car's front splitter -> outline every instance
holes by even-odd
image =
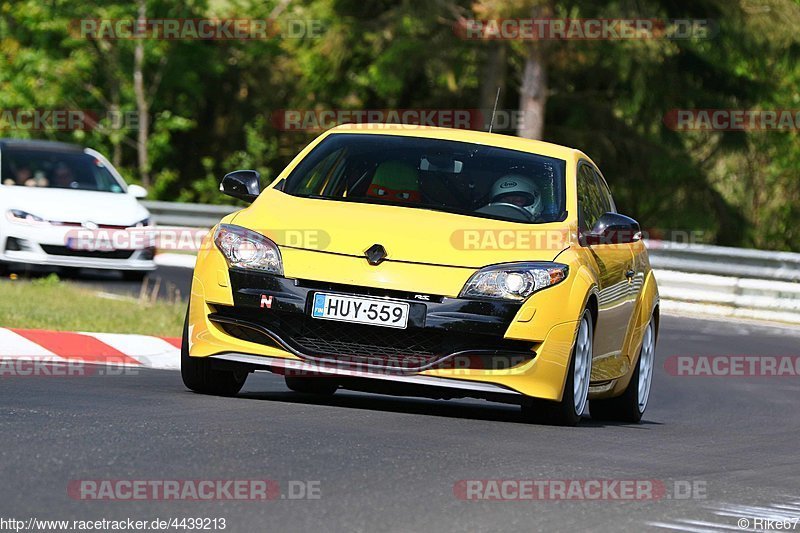
[[[493,383],[417,374],[410,375],[393,372],[364,371],[351,368],[338,367],[334,365],[287,359],[278,357],[259,356],[243,353],[222,353],[210,357],[224,367],[226,363],[249,366],[251,370],[264,370],[295,377],[307,377],[311,379],[334,379],[348,389],[365,390],[391,394],[420,396],[441,399],[468,398],[478,398],[505,403],[521,404],[524,400],[524,395],[505,386]],[[391,387],[394,383],[402,386],[397,388]]]

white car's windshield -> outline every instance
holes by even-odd
[[[122,187],[102,161],[79,150],[71,151],[28,149],[5,147],[2,152],[2,184],[8,186],[72,189],[119,193],[124,192]]]
[[[291,173],[283,190],[291,195],[366,203],[382,203],[414,208],[430,209],[474,216],[528,223],[541,223],[565,220],[565,161],[540,155],[483,145],[445,140],[389,135],[333,134],[316,147]]]

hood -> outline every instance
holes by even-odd
[[[15,209],[25,211],[49,221],[70,222],[91,222],[103,225],[131,225],[148,217],[149,213],[134,197],[127,194],[66,189],[58,189],[12,186],[0,186],[0,208],[4,217],[6,210]]]
[[[413,208],[295,197],[273,189],[266,189],[253,205],[237,214],[232,223],[258,232],[270,238],[280,246],[362,257],[371,246],[379,243],[386,250],[387,260],[471,268],[506,262],[523,261],[551,261],[569,244],[569,229],[567,223],[525,224]]]

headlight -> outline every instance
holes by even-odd
[[[18,223],[42,223],[46,221],[40,217],[24,211],[15,209],[11,209],[6,212],[6,216],[8,220]]]
[[[258,270],[282,275],[283,271],[280,252],[276,244],[267,238],[257,233],[241,227],[233,225],[221,224],[216,231],[213,241],[225,257],[230,267]]]
[[[563,264],[548,262],[532,262],[528,263],[512,263],[496,265],[484,268],[472,276],[461,292],[460,297],[474,297],[493,298],[522,301],[533,293],[556,284],[566,279],[568,272],[568,266]]]
[[[134,226],[131,227],[137,227],[137,228],[150,226],[152,221],[150,217],[148,217],[132,225]]]

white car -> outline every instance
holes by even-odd
[[[147,229],[151,224],[149,211],[137,201],[147,195],[145,189],[136,185],[127,185],[117,170],[99,152],[74,145],[45,141],[0,139],[0,270],[7,269],[10,263],[51,267],[120,270],[126,279],[141,279],[156,268],[154,261],[155,247],[145,239],[125,238],[133,232],[129,228]]]

